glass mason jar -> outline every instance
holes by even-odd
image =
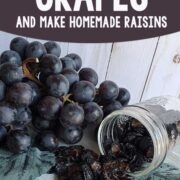
[[[180,100],[177,98],[169,96],[165,96],[163,97],[156,97],[138,104],[132,105],[125,107],[120,110],[114,112],[105,118],[102,122],[99,128],[98,133],[98,143],[101,154],[105,154],[104,143],[106,139],[110,139],[115,142],[116,138],[114,134],[114,130],[117,124],[122,122],[127,121],[133,118],[137,120],[143,124],[148,131],[152,139],[154,148],[154,153],[152,161],[145,166],[142,170],[129,175],[136,177],[142,177],[152,173],[152,172],[156,172],[156,176],[158,174],[162,177],[166,176],[171,177],[171,176],[175,178],[180,179]]]

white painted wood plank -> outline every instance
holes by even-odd
[[[56,42],[60,45],[61,49],[61,57],[65,57],[63,56],[67,55],[68,49],[68,43],[62,42]],[[29,42],[36,41],[41,41],[39,42],[44,43],[50,40],[42,40],[33,38],[29,38],[28,36],[28,40]]]
[[[173,62],[175,55],[180,55],[180,33],[175,33],[170,35],[164,36],[161,37],[159,43],[155,56],[149,76],[146,85],[142,100],[150,98],[155,96],[168,95],[176,96],[180,97],[180,59],[177,59],[177,62]]]
[[[76,53],[81,56],[81,57],[83,61],[83,67],[90,67],[94,69],[98,73],[99,79],[99,83],[105,80],[105,78],[109,61],[110,56],[112,47],[112,43],[104,43],[100,44],[98,43],[92,44],[84,43],[86,44],[76,43],[70,43],[69,46],[68,53]]]
[[[12,34],[0,31],[0,53],[1,53],[6,50],[9,50],[10,43],[13,38],[17,37],[17,35]]]
[[[117,43],[114,44],[112,52],[111,59],[106,79],[115,81],[120,87],[124,87],[128,89],[130,91],[131,95],[131,99],[130,103],[138,103],[141,97],[148,73],[151,64],[158,40],[158,38],[151,38],[153,39],[149,39],[136,41]]]

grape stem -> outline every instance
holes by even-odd
[[[24,59],[22,67],[23,69],[24,76],[29,79],[37,83],[38,85],[43,86],[43,84],[37,79],[35,75],[36,73],[36,72],[33,74],[31,73],[28,67],[30,63],[31,65],[33,63],[38,64],[39,63],[39,59],[37,58],[29,58],[25,60]]]
[[[66,102],[74,103],[74,101],[69,98],[73,95],[72,94],[68,94],[64,96],[63,97],[63,104]]]

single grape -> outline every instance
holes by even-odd
[[[75,70],[78,71],[82,66],[82,60],[79,55],[72,53],[67,55],[66,56],[66,57],[70,57],[75,63]]]
[[[54,97],[50,96],[45,96],[47,97],[43,97],[39,102],[37,106],[37,110],[40,116],[45,119],[50,120],[54,119],[58,116],[57,115],[62,107],[63,104],[62,103],[59,98]]]
[[[63,75],[68,79],[70,86],[79,81],[79,76],[77,72],[75,70],[71,69],[65,69],[62,71],[62,75]]]
[[[0,125],[4,125],[5,126],[13,123],[15,120],[17,114],[17,110],[9,105],[7,104],[1,104],[0,107]]]
[[[80,80],[88,81],[92,83],[96,86],[98,82],[98,76],[96,72],[91,68],[82,68],[79,73]]]
[[[24,82],[29,85],[30,85],[30,86],[32,89],[33,99],[32,104],[34,104],[41,98],[42,94],[40,87],[33,81],[29,80],[30,79],[25,79]]]
[[[83,124],[84,118],[84,112],[83,108],[76,104],[75,104],[69,103],[71,104],[65,104],[60,113],[59,119],[62,125],[65,127],[77,126],[81,126]]]
[[[111,100],[106,100],[102,99],[100,95],[97,93],[95,97],[94,102],[95,102],[100,106],[105,106],[112,102]],[[99,91],[97,90],[96,90],[97,92]]]
[[[27,84],[22,82],[18,82],[20,83],[16,83],[8,89],[6,96],[7,101],[17,106],[27,106],[25,107],[29,106],[32,102],[33,100],[33,91],[30,85]]]
[[[49,54],[47,54],[42,58],[41,58],[39,66],[40,68],[40,72],[46,75],[47,73],[47,75],[56,74],[60,73],[62,70],[62,64],[60,59],[59,61],[59,58],[57,56]]]
[[[7,129],[3,126],[0,125],[0,143],[2,143],[5,139],[7,135]]]
[[[125,88],[119,88],[119,94],[117,98],[117,102],[118,101],[124,106],[128,104],[130,100],[130,95],[129,91]]]
[[[58,57],[59,57],[61,53],[61,49],[59,45],[55,42],[51,41],[47,42],[44,44],[44,45],[48,54],[52,54]]]
[[[0,68],[0,78],[4,83],[8,85],[12,85],[14,83],[22,81],[23,77],[24,77],[22,67],[17,65],[18,64],[7,63],[5,63],[1,65]]]
[[[38,135],[37,134],[36,140],[38,147],[39,145],[40,150],[46,150],[51,151],[55,150],[58,146],[59,141],[58,140],[54,133],[50,131],[46,131],[48,132],[43,132]]]
[[[117,101],[114,101],[112,102],[108,105],[103,107],[104,115],[106,116],[113,112],[113,111],[120,110],[122,107],[121,103]]]
[[[47,54],[46,50],[44,46],[44,45],[37,41],[35,41],[30,43],[29,43],[27,47],[26,48],[25,54],[26,58],[40,58],[38,59],[42,58],[45,54]]]
[[[17,114],[15,118],[15,122],[14,120],[13,123],[12,123],[15,128],[18,127],[24,128],[26,126],[32,121],[32,114],[31,110],[27,107],[21,107],[17,108]]]
[[[60,139],[61,139],[67,144],[75,144],[79,142],[82,138],[83,136],[83,132],[82,128],[78,127],[71,127],[65,128],[61,127],[59,130],[59,135]]]
[[[13,39],[10,44],[10,49],[14,51],[18,52],[22,59],[24,60],[26,47],[28,46],[29,42],[25,39],[21,37],[17,37]]]
[[[20,56],[16,51],[8,50],[6,51],[4,51],[1,55],[0,60],[0,64],[7,63],[13,63],[19,65],[23,64],[22,63],[21,57]]]
[[[5,97],[6,85],[5,84],[1,79],[0,82],[0,101],[2,101]]]
[[[44,119],[36,115],[35,119],[33,120],[33,124],[36,129],[40,131],[43,130],[53,130],[56,126],[56,121],[54,120],[50,120],[52,121],[45,119]]]
[[[102,100],[108,101],[112,101],[115,100],[118,96],[119,92],[119,88],[118,87],[114,82],[110,81],[105,81],[101,83],[99,89],[99,94]]]
[[[74,61],[73,62],[72,58],[68,57],[63,57],[65,58],[61,58],[62,66],[63,64],[63,69],[74,69],[75,70],[76,69],[76,65]]]
[[[88,102],[90,103],[86,103],[83,108],[84,108],[85,116],[85,123],[97,123],[101,121],[102,121],[103,116],[103,112],[101,107],[97,104],[94,102]]]
[[[60,97],[66,95],[69,91],[69,82],[66,77],[60,74],[61,75],[51,75],[47,78],[46,83],[48,90],[50,95],[57,97]]]
[[[93,101],[95,97],[96,92],[95,87],[93,84],[87,81],[80,81],[76,83],[75,83],[72,88],[72,91],[73,97],[75,101],[83,104],[89,102]]]
[[[6,144],[9,150],[10,151],[14,153],[20,153],[25,152],[30,148],[31,144],[31,138],[25,131],[21,130],[14,130],[16,131],[11,131],[8,135],[7,137]]]

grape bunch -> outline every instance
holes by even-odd
[[[128,90],[124,88],[119,88],[116,83],[107,80],[101,83],[98,89],[97,87],[98,81],[98,74],[91,68],[82,68],[82,61],[79,55],[75,54],[69,54],[60,59],[61,51],[60,46],[55,42],[50,41],[43,44],[37,41],[29,42],[25,39],[20,37],[15,37],[10,44],[10,50],[4,51],[0,57],[0,146],[5,147],[10,151],[14,153],[20,153],[26,151],[29,147],[34,146],[44,150],[54,151],[62,140],[67,144],[77,144],[82,138],[84,129],[100,123],[105,116],[116,110],[118,110],[127,105],[130,99],[130,94]],[[33,129],[33,142],[30,133]]]

